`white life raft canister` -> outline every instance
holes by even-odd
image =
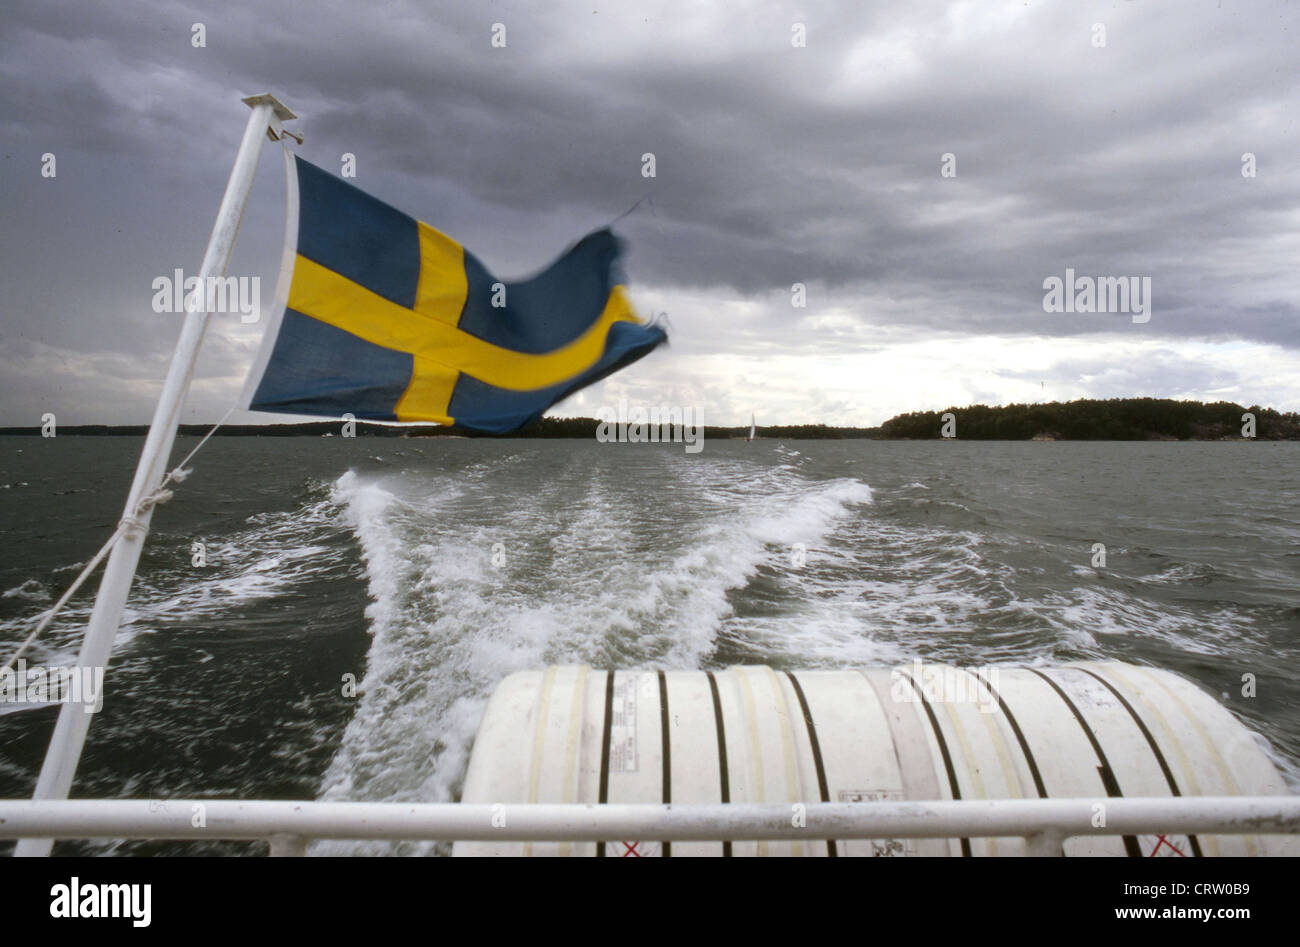
[[[1167,671],[1115,662],[970,670],[917,663],[893,669],[778,671],[766,666],[733,667],[724,671],[597,671],[583,665],[512,674],[495,689],[479,728],[461,797],[465,803],[780,803],[1199,796],[1287,795],[1287,787],[1254,735],[1220,704],[1189,681]],[[457,842],[455,855],[851,855],[1019,855],[1025,852],[1021,838],[913,839],[680,842],[613,840],[606,842]],[[1091,836],[1067,839],[1066,855],[1300,855],[1300,846],[1291,835]]]

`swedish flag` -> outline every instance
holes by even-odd
[[[662,328],[640,321],[627,298],[619,273],[620,241],[607,229],[588,234],[542,273],[522,282],[506,283],[493,277],[476,257],[444,234],[295,156],[290,156],[290,207],[275,324],[270,326],[245,393],[250,410],[391,421],[437,422],[497,433],[514,430],[541,416],[552,404],[646,355],[667,338]]]

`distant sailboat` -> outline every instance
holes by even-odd
[[[747,438],[747,442],[752,442],[755,438],[756,432],[755,419],[753,413],[751,415],[751,427]]]

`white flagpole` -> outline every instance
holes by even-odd
[[[130,525],[111,551],[78,658],[78,667],[105,668],[118,629],[152,515],[152,504],[140,509],[141,502],[161,485],[174,442],[181,407],[188,391],[210,315],[206,309],[206,289],[210,277],[224,277],[251,188],[264,134],[278,139],[279,122],[297,117],[269,94],[243,99],[252,109],[201,266],[198,294],[187,301],[184,323],[148,433],[125,506],[124,521]],[[34,800],[64,799],[68,797],[92,716],[82,704],[68,702],[62,705],[33,796]],[[21,839],[16,846],[14,856],[49,856],[53,839]]]

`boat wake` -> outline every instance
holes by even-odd
[[[854,480],[803,482],[776,473],[754,480],[752,467],[741,464],[728,471],[711,468],[670,486],[684,495],[679,505],[665,503],[665,495],[645,495],[631,501],[596,470],[584,479],[532,492],[503,490],[489,470],[413,485],[409,478],[344,475],[334,489],[361,546],[372,602],[367,612],[372,640],[357,709],[323,783],[321,798],[405,801],[455,800],[483,707],[494,686],[509,673],[553,663],[586,663],[594,666],[696,668],[711,661],[720,632],[735,615],[731,595],[764,570],[783,569],[796,545],[815,549],[838,524],[872,499],[869,486]],[[387,852],[392,845],[322,844],[320,851]]]

